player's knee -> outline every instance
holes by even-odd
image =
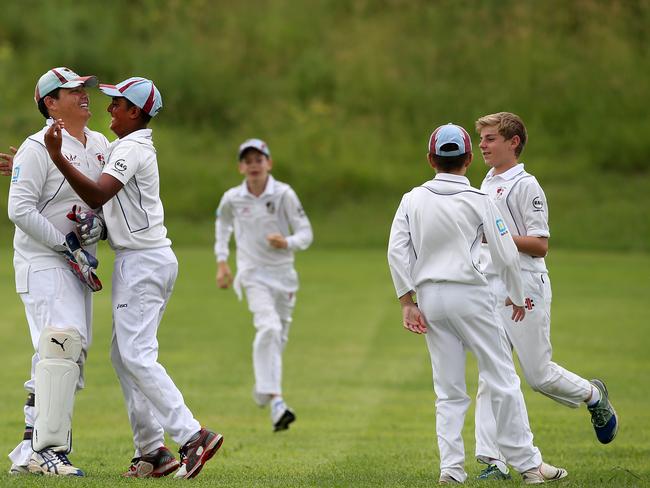
[[[553,382],[552,379],[545,375],[543,371],[539,371],[531,374],[525,375],[527,382],[533,391],[543,393],[548,392],[551,388]]]
[[[255,341],[258,346],[263,345],[281,342],[281,331],[280,327],[277,327],[272,324],[265,324],[264,326],[258,327],[257,332],[255,337]]]

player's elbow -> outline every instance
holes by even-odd
[[[29,209],[18,206],[9,205],[8,212],[8,218],[13,224],[18,225],[26,218],[29,213]]]

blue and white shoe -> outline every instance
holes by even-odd
[[[598,439],[601,443],[606,444],[612,441],[616,436],[618,429],[618,420],[616,412],[613,407],[608,398],[608,391],[603,381],[598,379],[593,379],[589,382],[600,391],[600,399],[594,406],[588,406],[588,409],[591,414],[591,420]]]
[[[502,472],[496,464],[489,464],[477,477],[477,479],[482,480],[511,480],[511,475],[507,472]]]
[[[49,449],[46,449],[40,452],[34,452],[30,459],[28,467],[29,471],[34,474],[54,476],[84,476],[83,471],[73,466],[68,459],[66,454]]]

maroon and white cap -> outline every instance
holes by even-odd
[[[453,156],[458,156],[472,151],[471,139],[467,131],[461,127],[454,124],[450,123],[439,127],[431,134],[428,147],[429,152],[438,156],[448,157]]]
[[[36,103],[53,91],[58,88],[75,88],[80,86],[91,87],[97,86],[98,82],[97,77],[93,75],[87,76],[80,76],[66,67],[58,67],[50,70],[40,77],[36,85],[34,98]]]
[[[245,141],[239,146],[238,155],[238,159],[241,160],[243,154],[246,150],[251,148],[255,149],[263,154],[269,158],[271,157],[270,149],[266,143],[262,140],[253,138]]]
[[[160,93],[151,80],[139,77],[132,77],[121,82],[116,85],[104,84],[99,85],[100,90],[105,94],[112,97],[124,97],[143,110],[144,112],[153,117],[159,112],[162,107],[162,98]]]

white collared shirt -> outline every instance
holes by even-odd
[[[481,185],[481,191],[488,194],[499,210],[513,235],[524,236],[549,237],[548,210],[545,194],[535,177],[524,170],[524,163],[520,163],[502,174],[494,175],[494,168],[490,169]],[[534,257],[524,253],[520,253],[521,266],[523,270],[545,273],[547,268],[543,257]],[[495,274],[496,272],[489,259],[489,254],[486,249],[481,256],[481,263],[485,272],[489,274]]]
[[[258,198],[249,192],[246,182],[225,192],[218,206],[215,227],[215,254],[218,261],[226,261],[229,254],[228,246],[231,235],[234,229],[237,250],[237,268],[239,273],[245,270],[263,267],[281,267],[292,266],[294,261],[294,251],[306,249],[311,243],[313,238],[311,225],[296,194],[290,186],[274,179],[270,174],[264,191]],[[279,233],[286,237],[288,249],[278,249],[271,246],[265,237],[272,233]]]
[[[16,227],[14,238],[14,264],[16,275],[16,287],[18,292],[27,291],[27,274],[30,268],[34,270],[68,266],[58,251],[62,250],[66,234],[74,230],[74,223],[65,216],[75,204],[85,210],[89,208],[74,191],[51,160],[44,144],[45,133],[53,123],[52,119],[48,119],[47,124],[42,130],[28,137],[20,147],[14,159],[8,203],[8,215]],[[62,131],[62,154],[75,168],[94,181],[98,179],[104,163],[104,155],[109,143],[103,134],[85,128],[86,146],[66,131]],[[94,255],[96,246],[91,246],[86,249]]]
[[[107,157],[107,164],[102,172],[117,178],[124,186],[115,196],[103,205],[103,212],[107,227],[109,243],[114,250],[135,249],[149,249],[170,246],[171,242],[167,237],[167,231],[164,225],[164,210],[159,194],[160,184],[156,153],[153,143],[151,129],[141,129],[111,143]]]
[[[412,190],[404,195],[398,208],[392,224],[388,248],[388,261],[397,296],[401,297],[426,282],[449,282],[473,285],[487,285],[487,280],[478,267],[480,244],[485,233],[495,265],[500,271],[512,300],[519,305],[523,305],[523,287],[520,275],[518,253],[507,227],[497,209],[487,195],[472,187],[466,177],[440,172],[435,178]]]

